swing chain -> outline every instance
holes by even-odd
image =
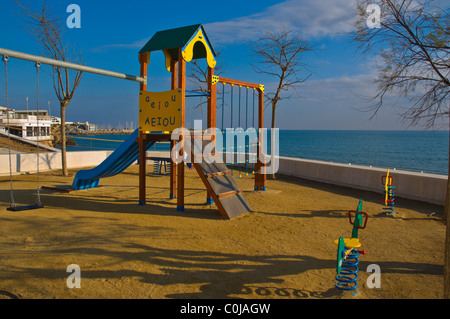
[[[37,177],[37,194],[36,203],[39,207],[40,206],[42,205],[40,196],[39,177],[39,145],[41,134],[41,129],[39,125],[39,78],[40,62],[36,62],[35,67],[36,67],[37,77],[37,107],[36,116],[38,131],[38,136],[36,144],[36,153],[37,151],[36,157]]]
[[[15,209],[16,205],[14,197],[13,185],[12,174],[12,169],[11,148],[11,138],[10,133],[11,135],[9,116],[9,106],[8,85],[7,64],[9,60],[7,56],[3,56],[2,61],[4,62],[5,76],[5,86],[6,108],[7,119],[8,139],[8,144],[9,160],[10,182],[10,202],[11,200],[10,207]]]

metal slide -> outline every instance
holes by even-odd
[[[207,155],[203,155],[204,146],[211,142],[207,141],[202,141],[196,144],[192,139],[190,148],[191,152],[191,158],[195,159],[196,154],[201,154],[202,160],[200,161],[193,161],[193,165],[215,203],[222,217],[229,219],[251,211],[251,209],[242,191],[238,186],[233,177],[231,172],[223,161],[222,153]]]
[[[72,190],[78,190],[89,189],[98,187],[100,178],[113,176],[122,172],[132,164],[139,158],[139,145],[136,141],[140,132],[137,128],[125,142],[124,142],[98,166],[92,169],[78,171],[72,183]],[[148,142],[145,146],[147,151],[155,142]]]

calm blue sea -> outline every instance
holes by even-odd
[[[279,155],[284,156],[346,163],[370,165],[381,167],[415,170],[447,174],[448,169],[449,131],[352,131],[304,130],[281,130],[279,134]],[[104,141],[81,139],[76,138],[77,146],[68,147],[69,151],[94,150],[113,150],[129,136],[123,135],[95,135],[93,136],[80,136],[102,139],[114,140],[119,142]],[[169,144],[159,144],[152,149],[161,150],[169,150]]]

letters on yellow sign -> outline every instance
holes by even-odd
[[[139,126],[141,131],[146,131],[150,132],[155,131],[168,131],[170,132],[181,126],[181,90],[179,89],[163,92],[153,92],[141,91],[139,99]]]

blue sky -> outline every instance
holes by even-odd
[[[361,97],[375,94],[376,88],[372,81],[376,74],[375,56],[359,56],[345,33],[351,31],[354,12],[352,0],[334,0],[312,1],[302,0],[276,1],[200,1],[190,2],[174,0],[170,2],[130,0],[126,1],[48,0],[48,4],[55,15],[65,20],[69,15],[66,11],[67,6],[73,2],[81,7],[81,29],[66,29],[65,38],[75,50],[83,51],[83,60],[86,65],[139,76],[138,50],[158,31],[202,22],[215,49],[222,53],[225,77],[264,84],[267,91],[274,87],[275,79],[255,73],[250,64],[254,62],[247,44],[257,39],[265,33],[284,27],[303,34],[318,49],[304,58],[313,73],[308,80],[291,92],[292,99],[280,101],[276,125],[281,129],[351,129],[395,130],[408,128],[397,114],[399,110],[386,105],[375,118],[370,119],[371,113],[361,111],[369,105]],[[85,73],[72,101],[67,109],[67,121],[85,121],[115,127],[138,121],[138,83]],[[23,27],[21,17],[13,12],[20,12],[13,0],[3,0],[0,12],[0,47],[38,55],[43,53]],[[26,97],[29,96],[29,108],[36,108],[36,75],[33,63],[12,59],[8,65],[10,106],[17,109],[26,109]],[[149,91],[160,91],[169,90],[169,74],[164,67],[163,53],[152,54],[149,69]],[[59,105],[54,92],[50,75],[41,72],[40,95],[40,106],[47,109],[49,100],[52,115],[59,115]],[[187,123],[202,115],[191,109],[195,102],[191,100],[187,106]],[[3,67],[1,65],[0,88],[0,105],[5,105]],[[29,1],[34,8],[40,8],[42,0]],[[271,115],[269,108],[265,111],[265,118],[269,124]]]

